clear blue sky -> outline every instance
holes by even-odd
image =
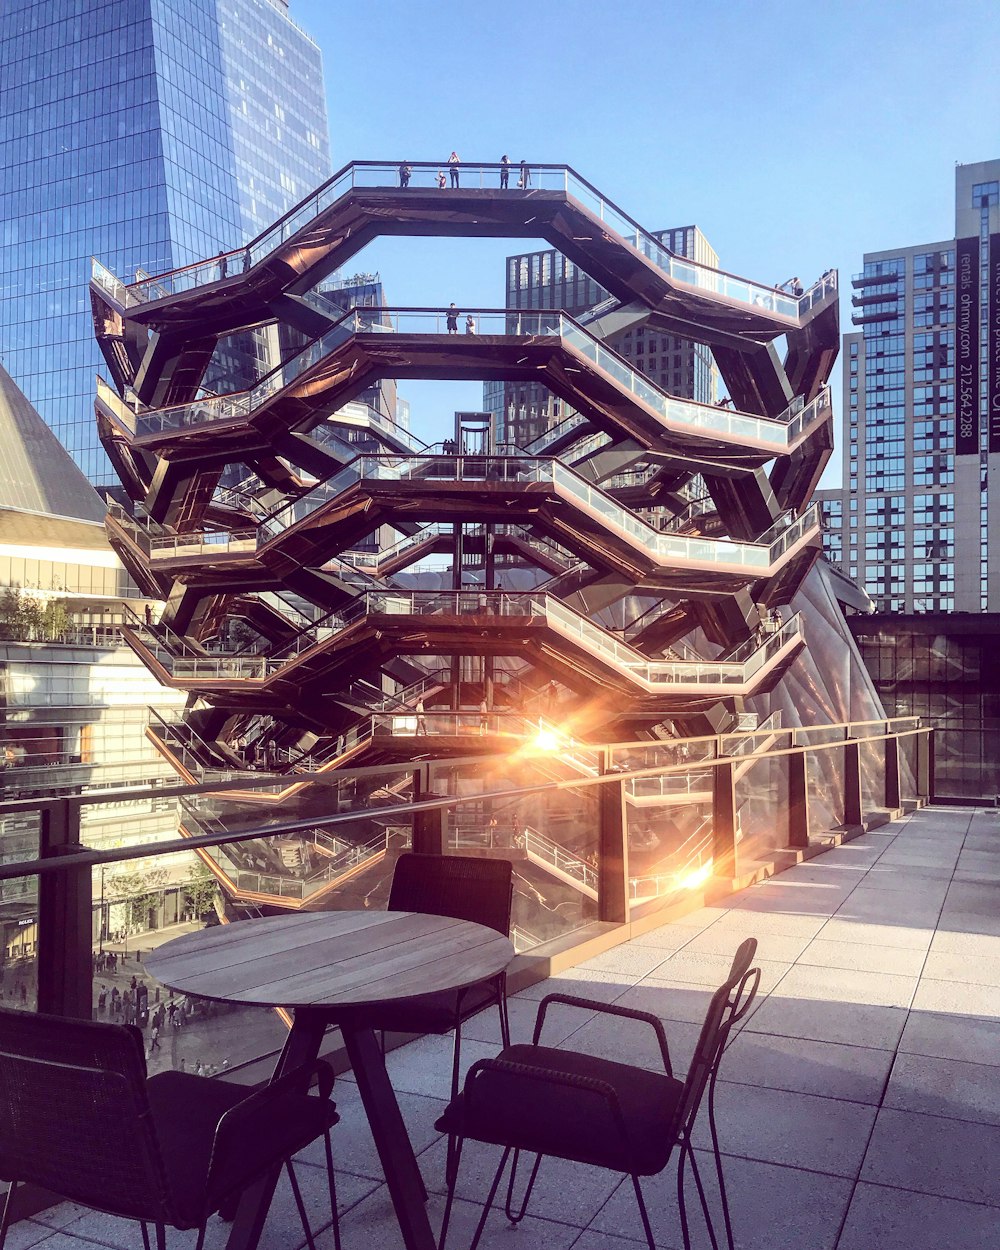
[[[571,164],[648,229],[697,223],[717,250],[724,269],[772,283],[796,274],[809,282],[832,265],[848,280],[841,329],[850,327],[849,276],[860,268],[862,252],[952,237],[954,164],[1000,157],[1000,4],[995,0],[656,0],[510,0],[481,4],[451,0],[292,0],[290,13],[323,48],[330,109],[333,166],[354,159],[445,160],[454,147],[467,162],[511,158]],[[386,240],[360,254],[356,268],[379,269],[394,304],[499,305],[503,299],[503,256],[531,245],[501,241]],[[480,407],[482,388],[469,384],[405,383],[418,434],[439,437],[453,408]]]

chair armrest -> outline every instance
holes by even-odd
[[[540,1084],[573,1089],[593,1095],[602,1100],[624,1143],[628,1142],[629,1134],[615,1088],[601,1079],[571,1072],[559,1071],[522,1062],[497,1058],[480,1060],[472,1065],[466,1075],[463,1096],[468,1117],[473,1120],[477,1113],[482,1114],[495,1130],[497,1126],[497,1111],[501,1108],[508,1113],[513,1112],[517,1122],[522,1123],[529,1118],[532,1102],[523,1098],[523,1080],[534,1081]],[[496,1084],[491,1097],[482,1092],[486,1084]],[[504,1087],[509,1078],[510,1090],[505,1094]]]
[[[545,1015],[549,1004],[555,1003],[636,1020],[650,1025],[654,1030],[660,1049],[665,1071],[668,1076],[673,1076],[666,1035],[661,1021],[651,1013],[562,994],[557,993],[546,996],[540,1002],[531,1044],[538,1045],[543,1028]]]
[[[330,1103],[334,1082],[333,1069],[324,1061],[318,1060],[294,1069],[239,1102],[223,1115],[216,1126],[207,1179],[207,1193],[210,1203],[216,1204],[230,1194],[241,1189],[271,1167],[278,1167],[291,1155],[309,1143],[303,1139],[303,1126],[296,1117],[286,1114],[288,1098],[307,1097],[314,1077],[318,1087],[316,1102]],[[327,1118],[335,1122],[336,1114],[331,1103]],[[319,1132],[314,1132],[309,1140],[315,1139]]]

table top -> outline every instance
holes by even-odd
[[[373,1005],[467,986],[500,973],[512,960],[515,950],[508,938],[485,926],[441,916],[402,912],[364,911],[330,911],[264,917],[211,928],[179,937],[148,953],[144,967],[161,983],[181,993],[240,1004],[273,1007],[325,1007]]]

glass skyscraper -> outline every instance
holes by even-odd
[[[287,0],[3,0],[0,9],[0,247],[0,361],[95,485],[116,481],[99,443],[93,413],[94,377],[103,364],[93,336],[88,287],[92,255],[126,280],[138,270],[160,273],[246,243],[332,172],[320,49],[289,19]]]

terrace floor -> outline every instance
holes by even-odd
[[[510,1004],[516,1041],[530,1033],[536,999],[556,988],[650,1010],[664,1019],[676,1070],[685,1069],[708,998],[743,936],[756,935],[763,976],[759,1004],[725,1058],[719,1090],[719,1118],[738,1245],[744,1250],[972,1250],[996,1246],[1000,1207],[1000,815],[985,809],[931,808],[874,831],[735,896],[724,906],[702,909],[520,994]],[[642,1237],[629,1181],[601,1170],[549,1161],[542,1165],[530,1215],[516,1231],[496,1211],[482,1243],[488,1250],[630,1250]],[[393,1250],[402,1245],[354,1084],[340,1077],[335,1094],[343,1118],[334,1135],[345,1250]],[[451,1039],[430,1037],[393,1052],[388,1064],[427,1184],[435,1227],[443,1208],[444,1140],[432,1129],[448,1088]],[[14,1227],[7,1247],[64,1250],[142,1245],[137,1226],[64,1203]],[[654,1064],[650,1033],[637,1024],[634,1044],[620,1021],[562,1009],[551,1017],[555,1040],[618,1058]],[[468,1245],[495,1151],[470,1145],[465,1151],[450,1246]],[[672,1169],[644,1186],[659,1246],[680,1248]],[[262,1245],[267,1250],[292,1250],[304,1241],[287,1185],[277,1193]],[[468,1062],[496,1052],[498,1036],[494,1012],[472,1023],[464,1050]],[[326,1183],[318,1152],[300,1169],[310,1208],[321,1221]],[[227,1226],[215,1224],[207,1241],[211,1250],[224,1245]],[[170,1245],[193,1245],[193,1235],[172,1234]],[[695,1224],[695,1245],[701,1250],[709,1239]]]

